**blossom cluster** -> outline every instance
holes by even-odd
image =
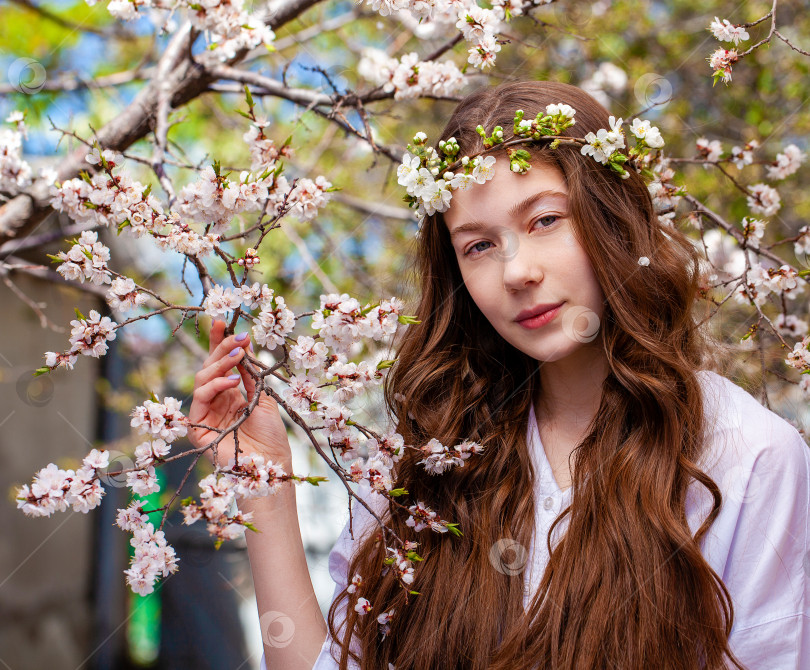
[[[112,282],[112,277],[107,264],[110,259],[110,250],[98,240],[98,234],[94,231],[83,231],[78,239],[73,241],[71,248],[67,253],[59,252],[53,259],[62,261],[56,270],[67,280],[78,280],[83,283],[86,279],[94,284],[101,285]]]
[[[175,398],[166,396],[161,403],[155,398],[146,401],[132,410],[130,425],[143,433],[149,434],[168,443],[187,434],[188,426],[188,420],[179,409],[183,402]]]
[[[420,501],[408,508],[410,515],[406,521],[406,525],[413,528],[416,533],[428,527],[435,532],[444,533],[448,532],[448,523],[440,518],[437,513],[425,505]]]
[[[418,462],[424,465],[425,470],[431,474],[440,474],[454,466],[463,466],[465,460],[469,458],[473,453],[480,453],[484,450],[483,446],[473,441],[465,440],[451,449],[432,437],[422,448],[425,458]]]
[[[395,100],[400,100],[425,96],[448,97],[455,95],[464,84],[464,76],[456,65],[450,61],[421,61],[415,51],[403,56],[399,59],[390,57],[379,49],[365,48],[358,66],[358,71],[361,76],[379,86],[386,92],[393,92]]]
[[[15,130],[0,128],[0,181],[3,185],[3,191],[15,192],[28,186],[32,180],[32,171],[30,166],[22,157],[22,147],[23,135],[20,129]],[[15,120],[17,116],[11,116],[6,119],[7,123]]]
[[[125,21],[135,20],[147,14],[149,10],[170,13],[179,8],[187,9],[190,22],[198,30],[209,36],[211,42],[208,54],[213,53],[216,60],[224,61],[235,56],[236,52],[242,49],[250,49],[262,44],[270,47],[275,38],[273,31],[266,25],[259,14],[245,11],[243,0],[203,0],[196,2],[185,0],[178,3],[173,3],[166,0],[111,0],[106,7],[112,16]],[[88,5],[95,5],[97,0],[86,0]],[[211,58],[204,52],[201,57],[205,59]]]
[[[266,136],[264,131],[270,124],[266,118],[254,118],[250,127],[243,135],[243,140],[248,146],[252,158],[251,170],[255,171],[270,168],[275,168],[277,159],[284,157],[288,158],[293,156],[293,149],[289,141],[278,147],[272,139]]]
[[[744,280],[736,287],[734,294],[735,300],[743,304],[751,302],[759,307],[765,303],[771,293],[777,293],[792,300],[805,288],[799,282],[798,271],[785,264],[777,268],[770,268],[760,264],[755,264],[745,274]]]
[[[130,543],[134,549],[134,554],[129,568],[125,570],[126,580],[134,592],[140,595],[147,595],[153,592],[155,583],[159,576],[167,577],[178,569],[175,551],[166,541],[163,530],[155,530],[153,524],[149,522],[147,514],[142,511],[146,501],[135,500],[126,508],[117,510],[116,524],[124,531],[134,533]]]
[[[79,178],[71,179],[56,185],[50,204],[55,210],[64,212],[78,223],[86,224],[90,227],[116,227],[120,233],[123,228],[137,238],[149,232],[162,249],[172,249],[185,254],[203,256],[211,252],[218,241],[218,235],[210,232],[202,235],[190,229],[177,212],[165,213],[159,200],[145,187],[125,173],[117,174],[112,171],[121,167],[122,160],[120,156],[108,150],[100,151],[95,147],[85,158],[92,165],[101,165],[102,170],[90,176],[85,173]]]
[[[289,193],[289,185],[284,175],[277,175],[275,171],[267,169],[256,177],[247,171],[241,171],[238,182],[232,181],[220,173],[219,166],[215,164],[202,169],[197,180],[185,186],[178,195],[178,212],[187,222],[200,221],[211,224],[210,233],[220,233],[227,228],[234,217],[242,212],[259,211],[267,205],[266,211],[272,216],[276,216],[280,211]]]
[[[192,498],[184,500],[182,510],[185,524],[190,525],[201,519],[206,520],[208,532],[217,539],[217,544],[238,537],[246,528],[251,528],[252,514],[240,512],[234,505],[240,500],[271,495],[277,492],[284,481],[290,477],[282,468],[271,461],[266,462],[262,456],[257,454],[248,454],[240,457],[239,463],[231,459],[227,467],[207,476],[199,482],[200,492],[200,503],[195,503]]]
[[[799,149],[795,144],[790,144],[784,148],[782,152],[778,153],[774,162],[766,167],[768,177],[773,180],[781,180],[795,173],[806,159],[806,154]]]
[[[349,295],[332,293],[320,296],[320,306],[313,315],[311,325],[318,333],[326,345],[339,354],[348,354],[353,343],[360,338],[366,338],[377,341],[394,334],[398,323],[408,324],[415,322],[403,314],[404,303],[394,296],[372,307],[361,308],[360,303]]]
[[[314,180],[303,178],[298,179],[294,187],[289,194],[289,201],[293,203],[290,212],[299,218],[306,221],[314,219],[318,213],[329,201],[331,191],[336,190],[326,178],[321,175]]]
[[[732,80],[732,65],[737,62],[739,55],[736,48],[730,49],[719,48],[708,58],[709,64],[713,71],[714,82],[721,81],[726,83]],[[721,20],[716,17],[709,28],[715,38],[722,42],[731,42],[736,47],[740,42],[749,40],[749,35],[744,26],[732,24],[726,19]]]
[[[765,216],[772,216],[777,213],[781,206],[781,199],[778,192],[774,188],[762,183],[757,183],[748,188],[749,194],[747,198],[748,207],[755,213]]]
[[[804,373],[810,373],[810,336],[806,336],[799,342],[795,343],[794,347],[785,362],[792,367],[800,370]]]
[[[126,277],[116,277],[112,282],[106,296],[107,302],[114,310],[125,311],[136,308],[146,303],[147,297],[144,293],[140,292],[133,279]]]
[[[409,0],[366,0],[372,9],[384,17],[398,12],[405,23],[413,26],[415,32],[422,38],[432,37],[455,26],[469,45],[468,52],[468,63],[480,69],[485,69],[494,65],[496,54],[502,49],[495,36],[503,29],[503,23],[513,17],[524,13],[522,0],[498,0],[492,3],[492,9],[482,7],[473,0],[438,0],[409,2]],[[544,4],[551,0],[542,0],[536,4]]]
[[[86,513],[98,506],[105,492],[98,479],[98,470],[106,468],[109,464],[109,453],[104,450],[93,449],[82,461],[82,466],[75,470],[64,470],[51,463],[36,473],[30,486],[25,484],[16,491],[17,508],[27,515],[35,517],[48,517],[56,511],[63,511],[72,506],[74,511]]]
[[[116,337],[116,331],[118,324],[106,316],[102,317],[96,310],[90,310],[89,317],[85,317],[77,312],[78,318],[70,322],[71,328],[70,344],[71,348],[66,352],[45,352],[45,368],[40,368],[38,372],[45,372],[60,367],[73,368],[79,354],[98,358],[106,353],[108,349],[107,341],[113,341]]]

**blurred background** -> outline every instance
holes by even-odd
[[[13,670],[107,668],[258,669],[262,639],[243,538],[216,549],[202,525],[184,526],[173,516],[166,523],[166,538],[178,553],[180,569],[144,598],[128,591],[122,572],[129,560],[128,536],[114,525],[115,510],[129,503],[124,481],[108,480],[102,506],[86,515],[70,511],[32,520],[14,508],[15,489],[49,463],[75,468],[92,447],[109,449],[114,463],[131,466],[138,438],[129,426],[129,411],[152,393],[177,397],[188,411],[194,375],[207,349],[207,319],[199,327],[170,315],[128,325],[100,360],[81,357],[74,370],[33,377],[46,351],[65,351],[74,308],[109,313],[102,289],[66,283],[50,269],[47,255],[68,249],[65,238],[78,236],[76,224],[48,208],[35,211],[29,225],[10,234],[2,222],[17,194],[7,180],[0,185],[0,480],[5,495],[0,511],[0,666]],[[807,152],[810,126],[810,60],[776,39],[735,65],[731,84],[713,83],[707,58],[721,45],[708,29],[716,15],[738,24],[766,17],[773,2],[600,0],[544,3],[508,24],[494,69],[464,71],[465,85],[457,94],[395,99],[390,94],[340,115],[259,86],[252,96],[278,146],[290,135],[295,152],[285,163],[289,177],[325,175],[340,190],[313,221],[289,219],[266,238],[254,280],[268,282],[296,313],[316,308],[321,293],[348,292],[363,304],[396,295],[413,303],[415,297],[407,266],[416,225],[396,183],[396,166],[408,141],[421,129],[432,141],[457,99],[479,86],[514,79],[553,79],[583,86],[619,117],[640,114],[662,130],[669,156],[678,157],[676,182],[737,226],[748,212],[745,195],[729,180],[762,181],[765,167],[789,143]],[[138,20],[124,23],[112,18],[104,3],[34,0],[1,0],[0,5],[0,119],[24,109],[29,130],[21,154],[34,170],[56,167],[80,145],[70,132],[87,139],[122,115],[149,84],[171,36],[157,34],[149,11],[141,8]],[[383,17],[368,4],[334,1],[304,3],[277,27],[274,53],[259,46],[243,62],[243,69],[277,81],[282,89],[334,94],[375,89],[377,83],[365,48],[372,47],[398,59],[409,52],[451,60],[463,68],[467,49],[446,30],[403,14]],[[177,101],[168,122],[173,165],[167,172],[178,188],[196,175],[180,164],[203,166],[217,160],[236,174],[251,164],[243,136],[250,124],[235,111],[246,109],[242,83],[215,80]],[[742,339],[752,324],[752,309],[729,302],[710,327],[729,347],[723,361],[727,375],[757,395],[768,382],[769,406],[799,426],[808,426],[808,402],[784,366],[785,353],[772,337],[763,350]],[[290,423],[295,473],[330,476],[330,482],[297,488],[300,519],[313,583],[325,614],[334,589],[325,560],[348,515],[346,492]],[[199,304],[202,289],[181,254],[160,252],[151,242],[105,231],[100,239],[111,248],[114,269],[188,304]],[[769,221],[763,240],[799,269],[810,267],[790,242],[808,222],[807,167],[778,184],[782,207]],[[740,273],[743,256],[731,237],[708,224],[700,226],[681,208],[676,219],[719,270]],[[691,162],[699,138],[721,141],[725,153],[756,140],[758,161],[744,175],[728,162],[722,171]],[[127,172],[166,198],[149,164],[154,136],[150,128],[128,145]],[[809,49],[810,16],[801,2],[778,3],[778,30],[794,43]],[[360,403],[362,421],[383,428],[385,418],[379,394]],[[158,505],[176,489],[185,471],[183,464],[163,469]],[[751,40],[742,49],[769,35],[770,19],[750,28]],[[203,464],[181,494],[196,496]],[[790,309],[808,320],[806,293]],[[371,129],[380,152],[352,131]],[[201,37],[192,48],[198,56],[206,47]],[[265,5],[247,2],[244,9],[259,12]]]

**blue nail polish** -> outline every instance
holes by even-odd
[[[228,379],[233,380],[240,379],[241,375],[237,373],[236,374],[232,374],[228,376]]]
[[[230,357],[234,357],[238,355],[238,354],[241,350],[241,347],[237,347],[233,349],[229,354]]]
[[[243,332],[235,336],[235,340],[241,342],[247,337],[248,333],[247,332]]]

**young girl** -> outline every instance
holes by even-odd
[[[506,152],[497,153],[493,179],[455,191],[448,210],[425,217],[418,237],[416,259],[422,297],[415,313],[422,325],[408,327],[398,348],[398,361],[386,379],[385,396],[405,444],[420,447],[433,437],[446,445],[472,439],[485,447],[458,467],[431,476],[419,462],[425,454],[410,448],[396,465],[394,487],[408,489],[406,505],[422,503],[460,526],[463,536],[414,530],[400,510],[376,494],[367,501],[400,537],[418,543],[412,596],[395,579],[376,520],[355,503],[351,536],[348,522],[328,558],[336,588],[327,623],[318,608],[305,562],[292,483],[276,496],[246,502],[261,532],[246,535],[262,624],[275,626],[264,647],[266,668],[484,669],[810,668],[810,562],[808,540],[810,452],[797,430],[731,382],[708,368],[714,355],[695,324],[699,258],[691,241],[656,217],[647,187],[635,170],[625,179],[570,144],[551,149],[547,142],[530,145],[531,167],[524,175],[510,171]],[[576,138],[609,126],[609,112],[577,87],[552,82],[519,82],[475,91],[457,106],[439,139],[457,138],[462,156],[482,150],[476,126],[510,128],[518,108],[530,119],[551,104],[564,103],[576,109],[575,124],[563,133]],[[222,427],[244,403],[237,378],[224,377],[243,357],[249,339],[223,335],[224,323],[213,323],[210,357],[198,375],[191,420]],[[291,471],[289,445],[276,405],[266,396],[240,429],[240,448],[257,451]],[[240,364],[241,380],[250,394],[253,383]],[[191,438],[204,445],[212,436],[197,430]]]

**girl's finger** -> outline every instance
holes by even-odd
[[[222,392],[238,386],[240,380],[239,375],[233,375],[228,377],[218,377],[201,386],[194,391],[192,409],[189,413],[189,418],[192,423],[196,423],[198,419],[206,415],[211,404],[216,397]]]
[[[233,348],[229,354],[217,360],[212,361],[210,364],[198,371],[195,377],[195,388],[202,386],[217,377],[221,377],[229,370],[234,367],[243,359],[245,349],[237,346]]]
[[[236,347],[246,348],[250,346],[251,342],[247,332],[237,334],[222,338],[204,363],[205,368],[221,358],[226,357]]]
[[[215,362],[231,353],[237,347],[245,348],[251,344],[247,332],[232,335],[228,335],[228,337],[222,337],[217,345],[205,361],[202,367],[207,367]]]
[[[209,340],[209,354],[213,353],[217,346],[222,342],[225,329],[225,322],[218,319],[213,319],[211,326]]]
[[[248,399],[250,400],[253,396],[255,392],[256,386],[254,379],[246,369],[244,363],[240,362],[237,367],[242,379]]]

